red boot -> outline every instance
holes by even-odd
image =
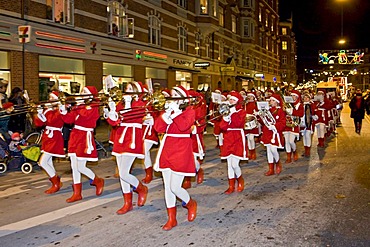
[[[287,154],[287,158],[285,162],[286,163],[290,163],[293,161],[291,159],[292,153],[290,152],[285,153]]]
[[[279,175],[280,174],[282,170],[282,166],[280,160],[276,163],[276,174]]]
[[[296,149],[294,152],[293,150],[293,160],[296,161],[297,161],[299,157],[298,158],[298,153]]]
[[[310,157],[310,147],[305,146],[305,157]]]
[[[69,198],[65,201],[68,203],[74,202],[80,200],[82,200],[82,194],[81,196],[82,188],[82,183],[77,183],[79,184],[75,184],[71,185],[73,186],[73,193],[72,197]]]
[[[145,171],[146,175],[144,179],[141,180],[143,183],[148,184],[152,181],[153,177],[153,168],[152,166],[145,169]]]
[[[167,208],[168,220],[166,224],[161,228],[164,230],[170,230],[174,227],[177,226],[176,213],[176,207],[171,207],[173,208]]]
[[[229,179],[229,188],[223,193],[228,194],[230,194],[234,192],[235,190],[235,180],[237,179],[233,178],[231,179]]]
[[[201,167],[198,171],[197,176],[197,184],[199,184],[203,183],[204,176],[204,172],[202,168]]]
[[[148,192],[148,190],[147,186],[143,185],[140,181],[139,184],[137,188],[133,190],[137,193],[138,193],[138,203],[136,204],[140,207],[145,205],[143,204],[145,204]]]
[[[124,204],[122,208],[117,211],[115,212],[120,215],[123,214],[124,214],[132,210],[133,210],[132,197],[132,192],[128,193],[125,193],[123,194],[124,198]]]
[[[242,175],[238,177],[237,180],[238,184],[237,189],[238,192],[242,192],[244,189],[244,180],[242,176]]]
[[[188,189],[191,188],[191,177],[186,176],[184,179],[182,186],[184,189]]]
[[[49,189],[44,192],[47,194],[51,194],[55,193],[60,190],[60,189],[62,186],[62,182],[60,181],[60,177],[56,175],[53,177],[48,179],[51,181],[52,185]]]
[[[94,180],[90,183],[91,185],[96,187],[96,195],[98,196],[102,194],[104,185],[104,179],[100,178],[97,176],[95,176]]]
[[[324,147],[325,146],[324,143],[324,138],[318,138],[318,145],[316,146],[320,147]]]
[[[269,170],[263,175],[268,176],[270,176],[275,174],[274,171],[274,164],[272,163],[268,163],[269,167]]]
[[[183,206],[188,209],[188,221],[194,221],[194,220],[196,217],[197,208],[197,204],[196,201],[191,198],[190,198],[189,202],[185,205]]]

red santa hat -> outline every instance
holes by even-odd
[[[17,132],[15,132],[11,135],[11,139],[14,140],[20,140],[20,134]]]
[[[239,103],[243,100],[242,97],[239,92],[233,91],[232,91],[228,94],[228,98],[231,99],[235,100]]]
[[[169,89],[164,89],[161,91],[164,96],[167,97],[171,97],[171,93]]]
[[[198,97],[201,95],[199,93],[192,89],[189,89],[188,92],[191,97]]]
[[[293,95],[297,96],[300,100],[301,97],[301,93],[297,90],[291,90],[290,94]]]
[[[181,86],[176,86],[171,89],[175,91],[182,97],[188,97],[190,96],[188,90],[186,90],[183,86],[179,85]]]
[[[53,100],[58,100],[59,98],[58,99],[59,95],[59,92],[57,91],[53,91],[49,94],[49,98]]]
[[[275,100],[280,106],[281,108],[283,105],[283,101],[280,95],[275,93],[271,95],[269,99],[271,100]]]
[[[83,88],[83,92],[87,93],[85,94],[90,94],[94,96],[94,97],[98,96],[98,91],[95,86],[86,86]]]
[[[324,94],[325,96],[326,94],[326,90],[324,89],[318,89],[317,94],[320,93]]]
[[[3,109],[8,109],[14,106],[15,105],[11,102],[7,102],[3,104],[2,105]]]
[[[221,94],[221,90],[217,89],[213,92],[220,94]]]
[[[143,91],[147,93],[148,91],[149,93],[149,89],[147,84],[142,84],[143,86]]]
[[[134,81],[129,83],[132,85],[133,89],[134,92],[138,92],[140,93],[144,92],[144,88],[142,82],[140,82]]]
[[[268,89],[267,88],[266,93],[269,93],[274,94],[274,91],[272,89]]]
[[[247,91],[247,96],[255,97],[253,98],[256,99],[256,94],[253,92],[249,91],[248,93]]]

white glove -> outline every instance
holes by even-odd
[[[277,131],[275,125],[271,125],[266,127],[268,128],[268,129],[274,132],[276,132]]]
[[[37,107],[37,113],[39,114],[43,114],[43,109],[39,107],[38,109]]]
[[[130,95],[127,95],[123,96],[123,97],[125,104],[125,109],[127,109],[131,108],[131,104],[132,98]]]
[[[154,118],[149,114],[146,116],[145,116],[143,124],[145,125],[149,125],[150,126],[154,125]]]
[[[113,112],[117,111],[116,110],[116,103],[113,101],[109,101],[108,104],[109,110]]]
[[[112,120],[113,121],[117,121],[118,119],[118,113],[114,111],[109,111],[108,116],[108,118]]]
[[[213,110],[210,110],[209,113],[209,115],[213,115]]]
[[[67,114],[66,105],[61,105],[59,108],[60,112],[62,115],[66,115]]]
[[[231,117],[229,115],[227,116],[223,116],[223,120],[227,122],[230,122],[231,121]]]
[[[167,124],[171,124],[173,122],[170,116],[171,116],[171,111],[167,110],[162,114],[162,118]]]
[[[293,111],[293,108],[287,108],[286,110],[287,114],[292,115]]]
[[[236,107],[231,107],[230,109],[230,113],[232,113],[236,112]]]
[[[176,112],[177,111],[179,111],[179,105],[174,101],[172,101],[168,106],[169,108]]]
[[[317,115],[313,115],[312,118],[315,122],[316,121],[318,120],[318,116]]]
[[[103,115],[104,119],[107,119],[108,117],[109,112],[108,108],[104,107],[103,110]]]

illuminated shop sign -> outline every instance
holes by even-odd
[[[146,60],[154,61],[156,62],[167,63],[167,56],[162,54],[155,53],[147,51],[143,51],[145,52],[142,52],[143,58]]]
[[[174,65],[180,65],[190,67],[192,64],[192,62],[190,61],[178,59],[173,59],[172,61]]]
[[[195,63],[194,64],[195,69],[196,68],[200,68],[209,67],[210,65],[210,63],[208,62],[197,62]]]
[[[319,51],[319,64],[361,64],[364,62],[363,58],[364,54],[364,50],[360,49],[351,49],[347,50],[323,50]]]

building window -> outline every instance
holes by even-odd
[[[275,46],[274,41],[272,41],[271,48],[271,52],[274,53],[275,49],[274,50]]]
[[[195,33],[195,53],[198,57],[199,56],[201,55],[200,51],[201,53],[200,45],[201,37],[200,33]]]
[[[220,7],[219,8],[219,25],[222,27],[224,27],[224,8]]]
[[[208,0],[200,0],[200,14],[202,14],[207,15],[208,13]]]
[[[160,38],[161,33],[160,28],[161,30],[161,26],[159,18],[155,16],[149,16],[148,25],[148,41],[150,44],[157,45],[161,45],[161,36]]]
[[[218,1],[219,0],[199,0],[199,6],[200,8],[199,13],[202,15],[207,15],[209,14],[215,17],[217,17]]]
[[[287,55],[282,55],[282,64],[285,64],[283,65],[287,64]]]
[[[282,41],[282,50],[287,50],[288,45],[287,42],[288,41]]]
[[[210,45],[209,38],[208,35],[205,39],[205,55],[208,59],[210,56]]]
[[[291,52],[295,52],[295,43],[293,42],[291,42]]]
[[[59,23],[64,24],[73,25],[74,4],[74,0],[46,0],[47,11],[46,13],[47,19],[56,23]]]
[[[262,22],[262,9],[263,8],[259,7],[259,11],[258,16],[259,22]]]
[[[268,27],[269,19],[269,15],[266,11],[265,18],[265,26]]]
[[[271,29],[270,29],[272,33],[274,31],[275,19],[276,18],[272,17],[271,24]]]
[[[178,5],[183,8],[186,9],[187,7],[187,0],[178,0]]]
[[[219,44],[219,55],[218,60],[223,61],[224,59],[224,45],[223,41],[220,41]]]
[[[178,32],[178,47],[179,51],[186,52],[187,52],[187,33],[184,27],[179,27]]]
[[[265,47],[267,51],[269,48],[269,38],[267,35],[265,38]]]
[[[295,60],[293,56],[291,59],[291,65],[294,66],[295,64]]]
[[[232,26],[232,32],[235,33],[237,32],[236,27],[237,29],[236,24],[237,20],[235,19],[237,19],[235,15],[233,15],[231,16]]]
[[[253,1],[255,0],[243,0],[243,7],[252,8],[253,6]]]
[[[287,35],[287,28],[283,27],[282,30],[282,35]]]
[[[128,19],[126,15],[126,10],[121,3],[120,3],[116,1],[109,1],[108,4],[107,10],[108,14],[108,34],[119,37],[127,37],[129,34]]]
[[[243,37],[246,38],[253,38],[254,36],[254,24],[252,20],[253,19],[243,19]]]

